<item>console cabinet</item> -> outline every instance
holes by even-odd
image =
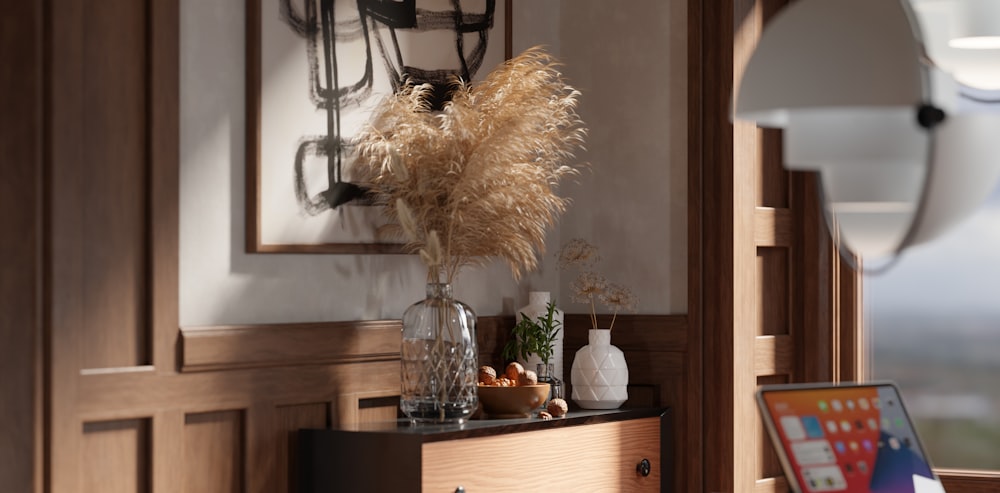
[[[358,430],[299,430],[297,482],[299,492],[370,491],[464,493],[541,491],[552,492],[667,492],[671,484],[672,462],[669,410],[659,409],[571,412],[567,417],[544,421],[536,418],[505,420],[472,421],[459,425],[412,425],[405,421],[370,425]]]

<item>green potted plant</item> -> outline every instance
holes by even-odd
[[[551,383],[553,397],[562,397],[560,383],[556,379],[550,360],[553,356],[556,338],[561,329],[562,322],[556,317],[557,309],[554,302],[549,302],[546,306],[546,313],[540,317],[534,318],[522,313],[519,321],[512,330],[512,335],[503,348],[502,355],[505,361],[527,360],[533,355],[537,356],[542,362],[538,376],[539,381]]]

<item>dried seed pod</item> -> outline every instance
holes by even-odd
[[[538,413],[538,417],[543,420],[549,420],[553,418],[552,414],[546,411],[541,411]]]

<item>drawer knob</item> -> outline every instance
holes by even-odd
[[[636,470],[637,474],[639,474],[644,477],[648,476],[651,472],[651,464],[649,460],[644,458],[636,465]]]
[[[455,492],[453,493],[466,493],[466,491],[464,487],[462,486],[458,486],[455,490]]]

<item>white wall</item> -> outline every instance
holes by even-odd
[[[516,284],[502,264],[461,273],[455,292],[481,315],[509,314],[525,303],[527,290],[547,290],[562,293],[561,302],[570,312],[582,308],[570,306],[552,259],[563,238],[585,237],[602,247],[603,269],[610,278],[629,284],[641,297],[641,313],[678,313],[686,311],[686,181],[685,174],[684,15],[682,2],[570,0],[516,0],[514,7],[514,52],[542,43],[565,62],[569,81],[583,92],[580,110],[591,130],[587,153],[580,157],[593,164],[593,170],[562,189],[576,201],[560,227],[551,233],[542,269]],[[394,255],[296,255],[246,254],[244,248],[244,122],[244,0],[181,0],[181,158],[180,321],[183,326],[398,318],[408,305],[423,297],[425,270],[414,257]]]

